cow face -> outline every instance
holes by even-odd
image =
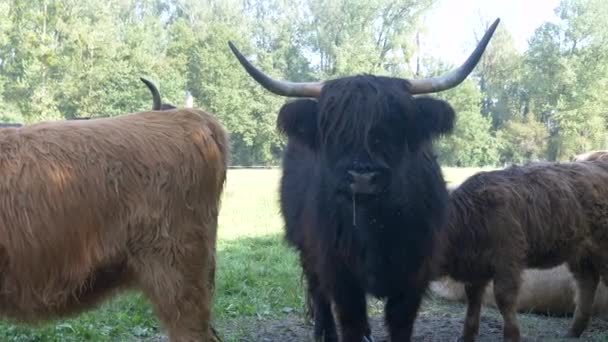
[[[451,131],[455,113],[447,103],[429,98],[414,98],[413,95],[428,94],[443,91],[457,86],[468,76],[479,61],[499,22],[498,18],[488,29],[473,52],[461,66],[441,76],[412,80],[366,75],[360,75],[325,81],[307,82],[296,82],[277,80],[267,75],[250,63],[230,41],[229,46],[239,62],[253,79],[268,90],[280,96],[314,98],[318,100],[299,100],[283,106],[280,112],[278,126],[289,138],[311,148],[320,157],[323,186],[336,189],[341,193],[373,196],[383,193],[395,178],[393,174],[396,168],[413,168],[420,174],[425,167],[417,167],[416,163],[424,162],[420,152],[421,147],[434,136]],[[410,183],[414,183],[411,176],[415,173],[409,173]],[[398,171],[408,173],[407,169]]]
[[[350,196],[354,194],[373,196],[384,193],[392,181],[393,173],[402,168],[416,167],[415,156],[421,147],[436,135],[449,132],[453,126],[455,114],[450,105],[443,101],[425,97],[413,97],[408,91],[409,83],[401,79],[365,75],[338,79],[328,82],[324,87],[318,101],[310,99],[294,101],[284,105],[279,112],[278,127],[290,140],[307,146],[318,155],[327,180],[326,185],[333,185],[338,193]]]

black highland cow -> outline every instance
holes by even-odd
[[[498,18],[487,32],[473,53],[461,67],[444,76],[423,80],[412,80],[364,75],[346,77],[318,83],[294,83],[275,80],[265,75],[255,67],[229,42],[233,52],[250,75],[271,92],[284,96],[316,98],[297,100],[283,105],[278,116],[278,129],[288,137],[280,189],[281,210],[286,224],[286,237],[289,243],[298,250],[307,284],[309,303],[315,323],[314,334],[316,341],[338,341],[337,325],[340,330],[341,341],[359,342],[371,339],[366,310],[366,293],[386,299],[385,316],[392,341],[409,341],[422,297],[428,286],[437,252],[436,236],[446,219],[448,197],[444,180],[432,150],[432,138],[452,131],[455,114],[451,106],[443,101],[427,97],[414,97],[415,94],[430,93],[452,88],[464,80],[478,62],[498,24]],[[337,324],[332,314],[332,303],[335,309]]]

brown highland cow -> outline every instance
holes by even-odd
[[[215,248],[218,211],[226,175],[228,152],[227,133],[213,116],[192,108],[129,114],[113,118],[39,123],[19,128],[3,128],[0,132],[0,193],[0,316],[16,322],[35,324],[80,313],[95,306],[121,289],[140,289],[151,302],[171,341],[207,341],[211,339],[210,314],[215,268]]]
[[[496,303],[504,319],[504,339],[510,341],[520,341],[520,333],[516,318],[516,308],[522,273],[527,268],[551,268],[566,263],[576,279],[579,294],[573,321],[567,335],[573,337],[579,337],[588,325],[597,286],[601,275],[605,282],[608,276],[608,169],[608,163],[598,162],[576,162],[572,163],[538,163],[509,167],[504,170],[481,172],[471,177],[451,192],[448,224],[444,235],[446,246],[442,267],[443,273],[460,282],[464,282],[468,305],[463,333],[464,341],[473,341],[478,331],[481,306],[485,287],[492,279]]]
[[[522,312],[553,316],[562,316],[571,315],[575,312],[577,290],[574,278],[566,265],[562,265],[548,269],[528,269],[523,272],[521,286],[517,300],[517,311]],[[466,297],[463,283],[455,281],[448,277],[431,283],[431,290],[437,295],[445,299],[457,301],[466,301]],[[608,287],[600,281],[593,303],[593,314],[608,320]],[[577,161],[595,160],[608,161],[608,151],[597,150],[575,156],[572,160]],[[496,307],[496,303],[493,291],[493,282],[491,281],[484,292],[483,304]],[[448,186],[448,191],[453,191],[458,186]]]

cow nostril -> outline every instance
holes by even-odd
[[[379,172],[364,172],[348,171],[348,174],[352,177],[352,181],[357,183],[361,182],[370,183],[374,181],[377,177],[379,174]]]
[[[350,178],[350,189],[353,194],[372,194],[377,192],[376,178],[379,174],[379,172],[364,172],[348,171]]]

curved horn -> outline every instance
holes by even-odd
[[[318,97],[320,94],[323,86],[323,82],[302,82],[300,83],[276,80],[268,76],[251,64],[240,52],[230,40],[228,44],[233,53],[251,77],[268,90],[278,95],[294,97]]]
[[[153,100],[153,105],[152,110],[160,110],[161,108],[161,99],[160,94],[158,90],[154,84],[150,81],[144,78],[140,77],[141,81],[146,84],[152,94]]]
[[[420,80],[410,80],[410,93],[414,94],[431,93],[446,90],[454,87],[461,83],[472,71],[479,61],[495,30],[500,20],[498,17],[486,32],[474,51],[461,66],[444,75]]]

